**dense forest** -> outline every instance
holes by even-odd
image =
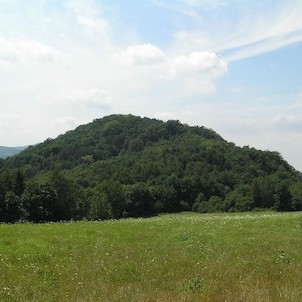
[[[194,211],[198,212],[245,211],[267,208],[283,211],[302,210],[302,175],[288,164],[278,152],[260,151],[247,146],[242,148],[226,141],[212,130],[202,127],[191,127],[174,120],[165,122],[153,119],[136,117],[131,115],[111,115],[81,126],[54,139],[49,139],[38,145],[29,147],[19,154],[7,159],[0,159],[0,222],[14,222],[22,220],[38,222],[77,219],[103,219],[146,216],[162,212]]]

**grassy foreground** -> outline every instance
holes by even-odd
[[[146,219],[130,219],[117,221],[5,225],[0,225],[0,301],[155,301],[302,301],[302,213],[264,213],[224,214],[175,214]]]

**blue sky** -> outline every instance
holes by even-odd
[[[172,0],[59,0],[0,0],[0,145],[11,146],[33,144],[58,135],[79,125],[112,113],[128,113],[166,120],[174,118],[191,125],[201,125],[214,129],[226,139],[240,146],[248,145],[264,150],[278,151],[297,169],[302,171],[300,152],[302,148],[302,2],[298,0]]]

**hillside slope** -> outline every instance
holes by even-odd
[[[65,202],[68,194],[70,208],[81,208],[79,216],[107,217],[138,216],[164,211],[196,210],[200,212],[223,211],[238,211],[249,210],[257,207],[283,210],[300,209],[302,204],[302,195],[299,188],[301,177],[277,152],[261,151],[247,147],[240,148],[226,141],[214,131],[203,127],[190,127],[177,121],[162,122],[158,120],[127,115],[111,115],[81,126],[54,139],[49,139],[38,145],[31,147],[14,157],[4,161],[2,171],[12,171],[21,170],[29,182],[51,183],[57,191],[63,190],[55,179],[68,179],[70,192],[64,193]],[[93,206],[95,214],[91,214]],[[76,201],[78,197],[82,201]]]

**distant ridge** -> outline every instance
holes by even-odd
[[[7,158],[15,155],[19,153],[25,149],[26,149],[26,146],[18,147],[12,147],[0,146],[0,158]]]

